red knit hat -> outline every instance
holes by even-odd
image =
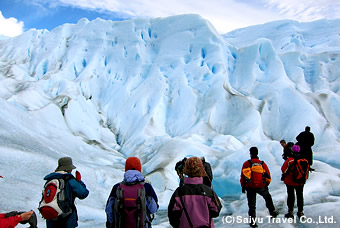
[[[126,161],[125,167],[125,171],[132,170],[139,170],[137,171],[141,172],[141,168],[142,168],[140,160],[136,157],[129,157]]]

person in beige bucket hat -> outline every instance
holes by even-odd
[[[63,171],[68,172],[66,171],[71,171],[77,168],[73,165],[72,160],[72,158],[68,157],[63,157],[58,160],[58,166],[55,171],[57,172],[58,171]]]
[[[78,226],[78,219],[77,210],[74,202],[76,198],[84,199],[88,196],[89,192],[81,178],[80,172],[76,170],[75,177],[70,173],[77,167],[73,165],[72,157],[63,157],[58,160],[58,165],[54,172],[50,173],[49,175],[45,176],[46,184],[53,179],[63,179],[65,182],[65,194],[69,205],[72,210],[70,214],[65,217],[60,217],[60,216],[55,219],[46,219],[46,227],[49,228],[62,227],[73,228]]]

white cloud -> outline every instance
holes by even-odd
[[[0,35],[11,37],[17,36],[21,34],[23,31],[24,24],[21,20],[20,22],[15,18],[12,17],[7,19],[3,16],[1,10],[0,12]]]
[[[132,17],[163,17],[181,14],[190,14],[192,13],[201,15],[204,18],[210,21],[221,34],[241,27],[246,27],[250,25],[259,24],[274,20],[282,19],[278,15],[271,12],[264,8],[254,8],[252,5],[233,0],[224,0],[223,2],[219,0],[212,0],[208,1],[202,0],[170,0],[161,0],[155,1],[135,0],[131,1],[119,0],[59,0],[64,5],[70,5],[83,8],[101,9],[128,14]]]
[[[129,15],[132,17],[163,17],[181,14],[195,13],[210,21],[220,33],[225,33],[234,29],[245,27],[252,25],[265,23],[271,21],[286,19],[290,19],[300,21],[310,21],[325,18],[333,19],[339,16],[340,4],[333,0],[298,0],[255,0],[251,1],[243,0],[185,0],[160,0],[156,1],[146,0],[131,0],[127,1],[123,0],[60,0],[52,2],[54,7],[60,4],[64,6],[70,6],[96,10],[105,10]],[[46,2],[46,0],[35,0],[42,2]]]
[[[266,6],[272,9],[277,10],[280,14],[285,16],[289,18],[301,21],[311,21],[321,19],[334,19],[339,17],[340,13],[340,5],[339,1],[329,0],[298,0],[300,1],[292,0],[262,0]]]

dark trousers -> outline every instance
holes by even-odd
[[[77,220],[78,222],[78,217],[76,212],[75,210],[72,214],[64,218],[59,218],[56,220],[46,220],[46,227],[49,228],[74,228],[78,226]]]
[[[257,194],[261,195],[264,199],[266,203],[266,207],[268,208],[270,214],[275,211],[275,208],[273,203],[272,198],[270,194],[267,186],[265,187],[260,189],[248,188],[247,191],[248,206],[249,208],[248,215],[251,217],[255,218],[256,216],[256,194]]]
[[[300,186],[294,186],[286,185],[287,189],[287,195],[288,193],[287,202],[288,210],[289,212],[293,212],[294,208],[295,198],[295,192],[296,194],[297,202],[298,212],[303,212],[304,200],[303,195],[303,191],[304,185]]]

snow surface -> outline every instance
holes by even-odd
[[[269,189],[282,219],[287,210],[286,203],[286,186],[281,182],[282,148],[278,141],[284,139],[295,142],[295,138],[308,124],[315,136],[313,172],[305,187],[305,215],[315,220],[322,216],[335,216],[336,224],[320,224],[326,227],[339,227],[340,201],[340,95],[340,20],[324,20],[307,23],[300,23],[293,21],[277,21],[234,31],[224,35],[218,34],[211,24],[197,15],[181,15],[167,18],[141,19],[119,22],[81,19],[77,24],[66,24],[51,30],[30,30],[17,37],[0,40],[0,175],[5,176],[0,181],[0,212],[34,209],[38,214],[37,208],[44,182],[42,177],[54,171],[61,156],[71,156],[90,192],[86,199],[77,201],[79,227],[104,227],[106,219],[104,209],[107,198],[113,185],[123,178],[125,159],[130,156],[139,156],[143,165],[143,172],[154,187],[159,197],[160,209],[153,223],[153,227],[169,227],[166,210],[171,196],[178,185],[178,179],[174,169],[175,163],[186,156],[203,156],[212,164],[214,175],[213,187],[223,201],[224,207],[219,218],[215,219],[216,227],[229,227],[225,216],[246,218],[248,209],[246,197],[241,191],[239,180],[242,163],[249,158],[249,148],[256,145],[259,149],[259,156],[269,165],[273,179]],[[265,220],[261,227],[317,227],[316,223],[269,223]],[[263,199],[259,197],[257,201],[257,217],[264,217],[268,215]],[[44,227],[44,220],[39,216],[39,227]],[[248,227],[248,224],[232,224],[236,227]]]

